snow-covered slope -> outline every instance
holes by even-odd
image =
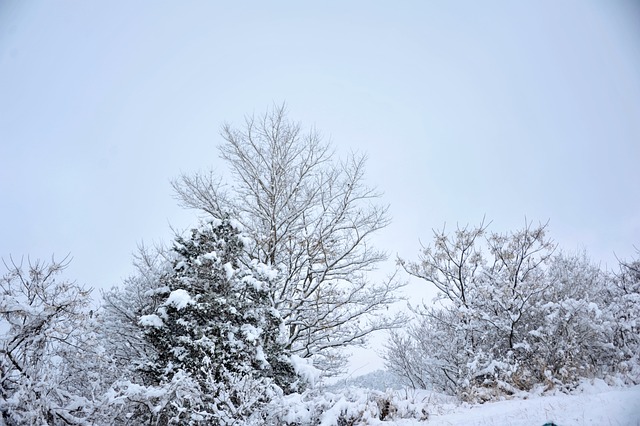
[[[459,402],[453,397],[427,391],[418,391],[398,388],[390,373],[378,371],[360,377],[347,380],[327,388],[323,402],[326,407],[334,405],[331,400],[339,401],[349,400],[349,414],[362,413],[355,424],[386,426],[491,426],[495,425],[518,426],[542,426],[549,423],[559,426],[640,426],[640,385],[632,387],[610,387],[603,380],[586,381],[570,395],[558,392],[554,394],[538,395],[522,393],[516,398],[503,401],[474,405]],[[383,420],[379,420],[381,412],[376,410],[376,404],[371,405],[371,401],[391,401],[391,412]],[[323,425],[336,424],[337,418],[331,417],[327,411],[322,417]],[[428,420],[417,420],[415,414],[428,413]],[[380,392],[386,384],[388,390]]]
[[[558,395],[541,397],[524,400],[517,400],[505,401],[464,408],[460,408],[455,412],[443,415],[432,415],[428,423],[433,426],[466,425],[470,426],[503,425],[520,426],[541,425],[552,421],[558,426],[581,425],[623,425],[636,426],[640,425],[640,385],[633,388],[610,390],[601,393],[576,395]]]
[[[471,406],[463,405],[453,408],[442,407],[439,415],[437,407],[433,407],[428,422],[420,422],[408,420],[397,421],[396,424],[405,426],[414,425],[445,426],[457,425],[474,426],[506,425],[513,426],[541,426],[548,422],[561,426],[591,425],[596,426],[612,425],[619,426],[640,426],[640,386],[628,388],[612,388],[601,382],[596,382],[592,385],[584,385],[578,394],[571,395],[561,394],[497,402]]]

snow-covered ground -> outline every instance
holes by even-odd
[[[640,426],[640,385],[632,387],[611,387],[601,380],[585,382],[571,395],[558,392],[551,395],[538,396],[525,394],[517,398],[497,402],[474,405],[458,403],[454,398],[425,391],[415,391],[398,389],[392,391],[398,410],[394,416],[395,420],[380,421],[376,419],[367,419],[366,424],[385,426],[450,426],[454,425],[477,426],[505,425],[512,426],[542,426],[548,422],[560,426]],[[388,377],[386,372],[380,371],[351,380],[351,386],[363,386],[357,391],[350,387],[352,393],[362,393],[361,401],[367,400],[365,393],[371,395],[372,389],[379,386],[364,387],[373,384],[378,385]],[[429,415],[427,420],[407,419],[410,406],[412,412],[420,412],[420,407],[425,407]]]
[[[427,424],[433,426],[448,426],[453,425],[482,426],[497,425],[526,426],[537,425],[541,426],[549,421],[559,426],[582,425],[640,426],[640,386],[629,388],[610,388],[602,383],[589,387],[584,385],[582,394],[568,395],[560,394],[549,396],[534,397],[524,400],[513,400],[491,403],[475,406],[460,406],[445,414],[432,413]],[[404,421],[401,425],[411,425],[420,423]]]

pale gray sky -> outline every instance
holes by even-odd
[[[634,1],[419,1],[285,2],[0,0],[0,256],[73,255],[69,276],[98,289],[114,285],[131,272],[131,254],[138,242],[170,239],[169,223],[181,229],[194,222],[194,214],[177,208],[168,182],[180,173],[221,166],[215,147],[222,141],[218,133],[221,122],[241,123],[245,114],[261,113],[274,103],[287,102],[291,118],[316,127],[331,139],[341,154],[351,150],[369,153],[368,180],[383,191],[395,222],[377,238],[388,252],[415,259],[421,241],[429,241],[432,228],[491,219],[495,231],[514,229],[528,220],[550,221],[551,235],[567,250],[585,247],[594,259],[612,263],[614,253],[629,257],[640,240],[640,9]]]

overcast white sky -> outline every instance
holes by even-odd
[[[68,276],[97,289],[110,287],[132,272],[131,255],[138,243],[171,239],[170,224],[182,229],[195,222],[194,215],[175,206],[169,181],[180,173],[222,166],[216,152],[221,122],[241,123],[245,114],[261,113],[274,103],[287,102],[291,118],[319,128],[343,154],[352,150],[369,153],[368,180],[383,191],[395,222],[378,237],[378,243],[394,255],[415,258],[421,241],[429,242],[432,227],[479,222],[485,214],[496,231],[512,230],[529,220],[550,222],[551,235],[567,250],[586,248],[594,260],[613,263],[614,253],[627,258],[640,243],[640,9],[634,1],[453,1],[249,2],[179,1],[0,1],[0,256],[74,256]]]

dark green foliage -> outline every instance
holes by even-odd
[[[221,220],[213,219],[192,231],[189,238],[177,237],[173,249],[173,271],[162,278],[167,299],[153,314],[142,317],[140,322],[146,326],[145,338],[156,349],[156,355],[145,369],[152,385],[159,386],[171,382],[177,373],[184,374],[193,379],[199,389],[198,412],[212,413],[228,409],[230,417],[245,415],[238,408],[246,404],[245,397],[238,388],[240,381],[252,393],[250,407],[267,402],[274,394],[295,390],[297,377],[284,349],[286,338],[283,334],[282,319],[271,301],[269,287],[274,272],[265,266],[250,261],[245,257],[240,233],[228,219]]]

